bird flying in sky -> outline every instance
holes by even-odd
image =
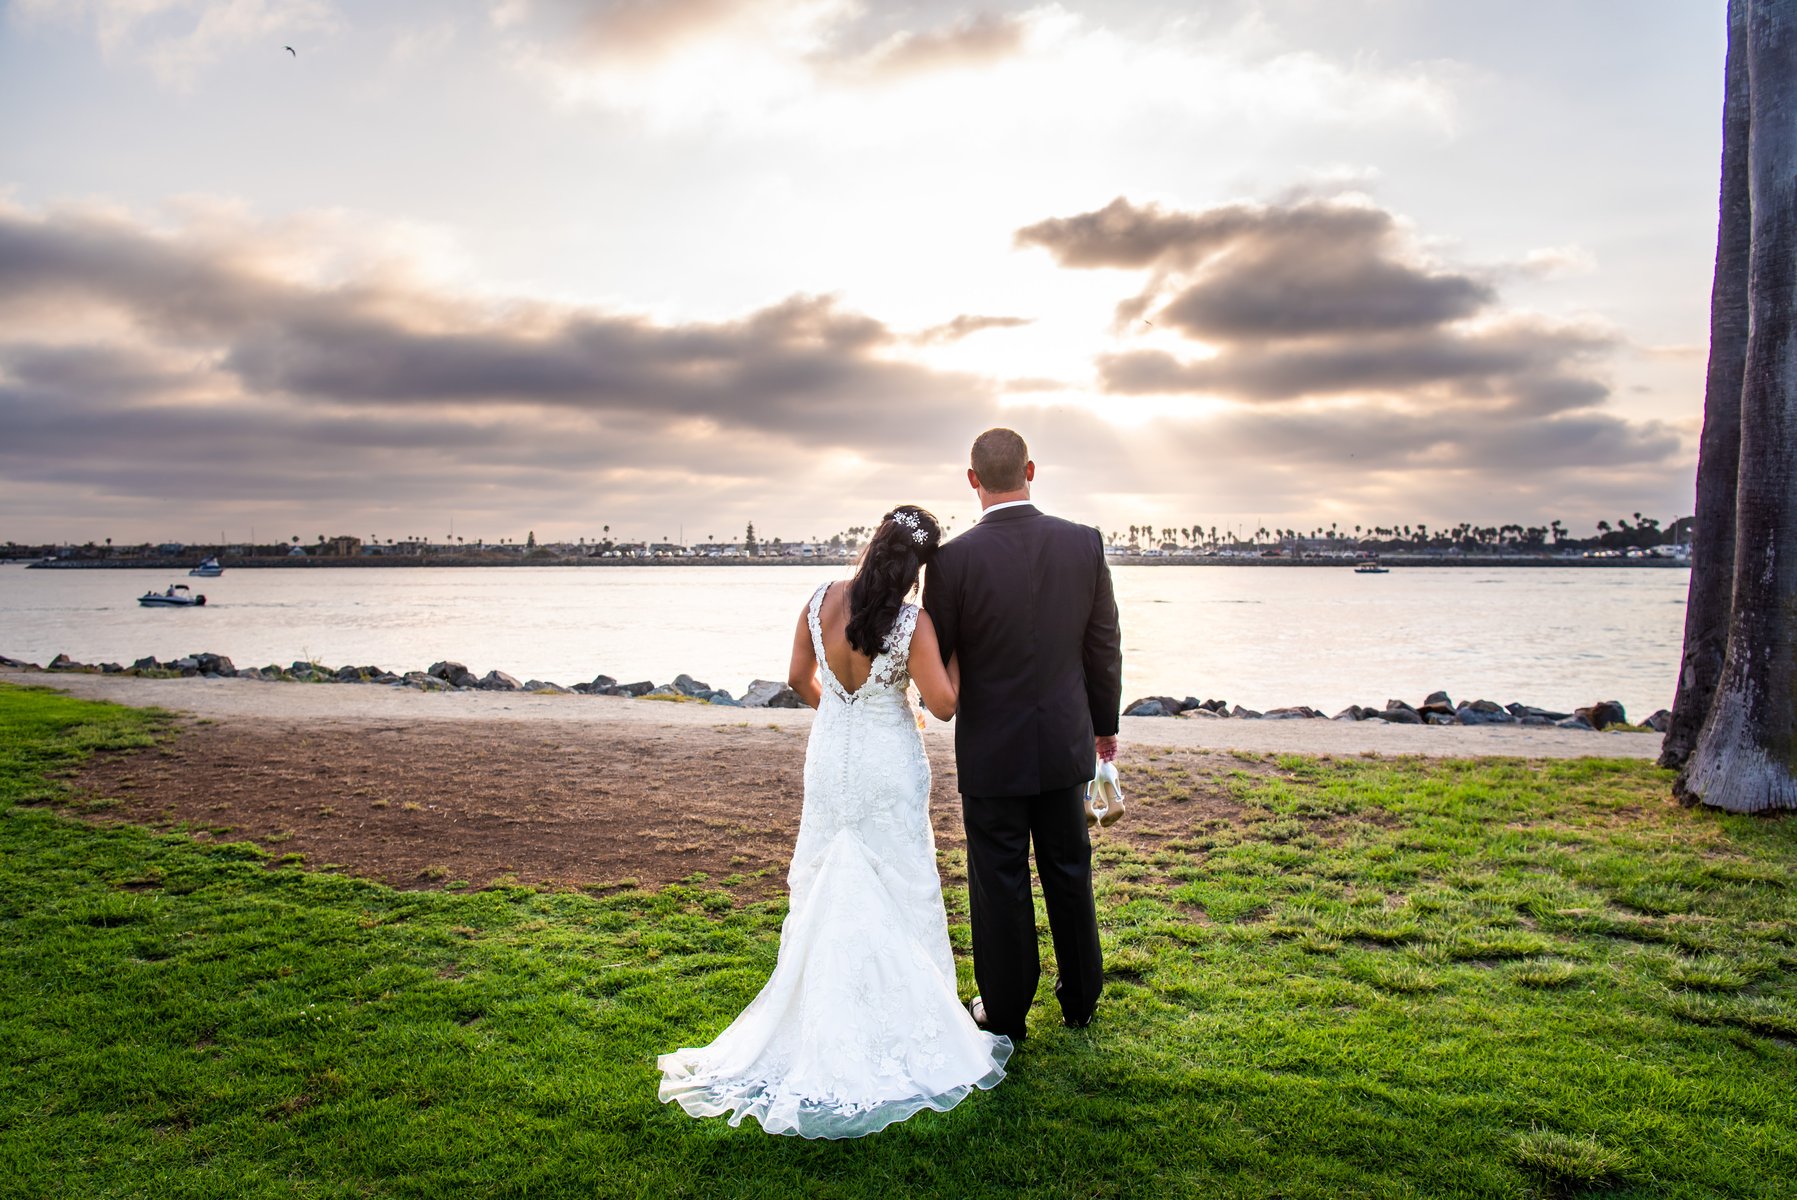
[[[283,48],[291,55],[297,58],[297,53],[292,46],[284,46]]]

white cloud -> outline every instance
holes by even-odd
[[[200,72],[227,54],[258,45],[273,53],[304,35],[330,32],[340,26],[340,17],[330,0],[16,0],[14,11],[25,22],[56,21],[78,23],[90,27],[104,56],[110,61],[136,60],[147,64],[163,85],[179,90],[190,89]]]
[[[837,0],[693,0],[664,7],[658,24],[591,24],[570,34],[558,8],[532,9],[533,21],[506,10],[514,63],[562,104],[633,113],[664,128],[694,127],[718,121],[779,134],[834,133],[857,138],[990,132],[998,138],[1019,124],[1079,131],[1177,119],[1262,128],[1296,123],[1324,127],[1388,123],[1447,134],[1454,124],[1454,94],[1440,70],[1418,66],[1390,67],[1370,59],[1345,60],[1273,44],[1264,26],[1249,21],[1216,33],[1172,26],[1148,40],[1113,31],[1057,5],[893,33],[864,46],[867,9]]]

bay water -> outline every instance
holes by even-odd
[[[139,570],[35,570],[0,565],[0,654],[43,663],[60,652],[89,663],[203,652],[225,653],[240,667],[314,659],[329,666],[376,665],[402,673],[445,659],[569,686],[603,673],[623,681],[669,682],[679,672],[739,695],[752,678],[783,679],[804,603],[820,582],[848,575],[847,566],[237,569],[210,580]],[[1689,571],[1617,568],[1397,568],[1381,576],[1327,568],[1114,565],[1112,569],[1124,633],[1125,702],[1146,694],[1213,697],[1257,709],[1305,703],[1332,713],[1352,702],[1380,706],[1390,697],[1417,703],[1430,691],[1566,710],[1601,699],[1620,699],[1636,721],[1673,700]],[[208,595],[203,609],[142,608],[135,597],[178,580]]]

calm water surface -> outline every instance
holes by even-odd
[[[134,597],[178,578],[137,570],[36,571],[0,566],[0,654],[44,663],[59,652],[93,663],[214,650],[245,666],[315,658],[331,666],[373,664],[404,672],[446,659],[569,685],[603,672],[622,680],[668,681],[681,671],[738,694],[753,678],[783,678],[800,609],[819,582],[846,574],[833,567],[737,568],[239,569],[216,579],[179,579],[210,598],[203,610],[141,609]],[[1359,576],[1342,569],[1117,566],[1113,570],[1125,634],[1125,700],[1152,693],[1216,697],[1255,708],[1303,703],[1333,712],[1350,703],[1381,705],[1391,696],[1415,702],[1439,687],[1453,696],[1569,708],[1599,699],[1620,699],[1637,718],[1672,702],[1689,572],[1669,569],[1396,568],[1384,576]]]

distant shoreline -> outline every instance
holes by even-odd
[[[553,567],[557,568],[766,567],[849,566],[855,559],[824,557],[715,558],[707,556],[656,558],[567,558],[529,559],[404,556],[288,557],[224,558],[224,569],[377,569]],[[1569,558],[1556,556],[1381,554],[1376,561],[1385,566],[1408,568],[1553,568],[1648,569],[1689,568],[1688,560],[1665,558]],[[1279,568],[1351,569],[1366,560],[1178,556],[1158,557],[1110,556],[1111,565],[1164,567]],[[194,564],[191,558],[172,559],[5,561],[35,570],[137,570],[187,573]]]

